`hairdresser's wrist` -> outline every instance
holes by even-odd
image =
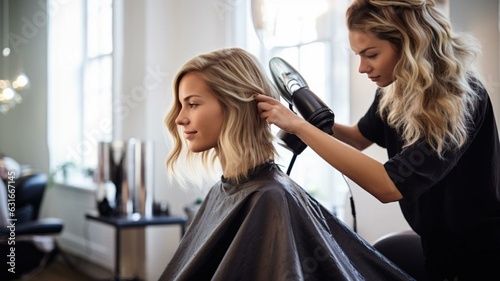
[[[291,134],[296,134],[296,135],[300,134],[301,130],[307,126],[313,126],[304,119],[297,116],[296,118],[292,118],[290,121],[289,126],[286,131]]]

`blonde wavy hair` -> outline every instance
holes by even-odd
[[[381,89],[381,98],[378,110],[380,115],[387,117],[387,123],[401,133],[406,147],[424,139],[442,158],[443,150],[460,148],[466,141],[474,107],[478,98],[473,88],[474,83],[479,83],[480,77],[475,64],[476,57],[480,54],[480,46],[474,38],[465,34],[454,34],[449,20],[437,9],[434,0],[353,0],[346,13],[347,26],[350,31],[366,32],[375,35],[378,39],[390,41],[399,50],[400,58],[394,69],[394,82],[387,87]]]
[[[174,80],[174,100],[171,108],[164,121],[174,140],[174,146],[167,158],[167,170],[171,171],[175,177],[180,178],[175,168],[184,152],[187,162],[192,163],[200,158],[204,168],[210,168],[218,157],[223,167],[223,176],[233,182],[238,183],[247,178],[249,171],[260,164],[274,159],[276,151],[272,142],[274,137],[269,126],[266,121],[260,118],[254,95],[261,94],[279,98],[276,90],[270,81],[257,58],[245,50],[238,48],[227,48],[196,56],[187,62],[180,70]],[[220,103],[223,109],[224,121],[217,145],[217,149],[212,149],[199,153],[192,153],[186,149],[187,141],[181,138],[180,128],[175,121],[181,109],[181,104],[179,100],[179,85],[184,75],[193,72],[198,73],[212,91]]]

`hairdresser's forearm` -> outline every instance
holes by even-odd
[[[334,137],[339,140],[350,145],[355,148],[361,151],[365,149],[370,146],[372,142],[365,138],[360,132],[357,125],[349,126],[344,125],[336,123],[332,128]]]
[[[379,162],[348,145],[332,137],[305,121],[294,127],[298,129],[294,133],[321,157],[332,166],[355,182],[360,186],[383,203],[397,201],[403,197],[388,175],[383,165]]]

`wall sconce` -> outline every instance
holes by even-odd
[[[4,79],[0,79],[0,112],[5,114],[12,108],[17,104],[22,103],[22,97],[18,92],[29,87],[29,79],[25,73],[20,73],[15,80],[11,81],[7,78],[9,75],[9,57],[10,53],[9,42],[9,5],[8,0],[4,0],[3,5],[3,40],[4,46],[2,51],[2,55],[4,59],[3,69],[3,73]]]

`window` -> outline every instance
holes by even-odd
[[[82,147],[82,152],[87,152],[81,160],[84,167],[95,167],[97,164],[97,141],[111,139],[112,129],[112,54],[113,47],[112,34],[112,0],[87,0],[86,37],[86,55],[83,61],[83,74],[84,79],[82,105],[82,110],[83,144],[89,147]]]
[[[112,0],[65,1],[61,3],[57,0],[49,0],[48,5],[54,12],[50,15],[49,26],[49,51],[48,58],[49,68],[48,75],[49,83],[48,114],[49,148],[51,169],[63,163],[71,162],[81,168],[91,168],[97,165],[97,142],[111,139],[112,129],[112,96],[113,24]]]
[[[347,31],[344,21],[344,12],[347,6],[347,0],[307,0],[290,2],[275,0],[252,0],[252,15],[254,28],[260,42],[260,49],[261,59],[265,64],[273,57],[281,57],[301,73],[308,84],[310,89],[328,105],[335,112],[335,120],[341,123],[349,123],[349,100],[348,95],[349,49],[347,39]],[[308,147],[297,158],[291,171],[290,176],[317,199],[342,219],[347,190],[347,185],[341,174],[323,160]],[[277,150],[282,158],[280,164],[289,165],[292,155],[290,151],[282,148]]]

